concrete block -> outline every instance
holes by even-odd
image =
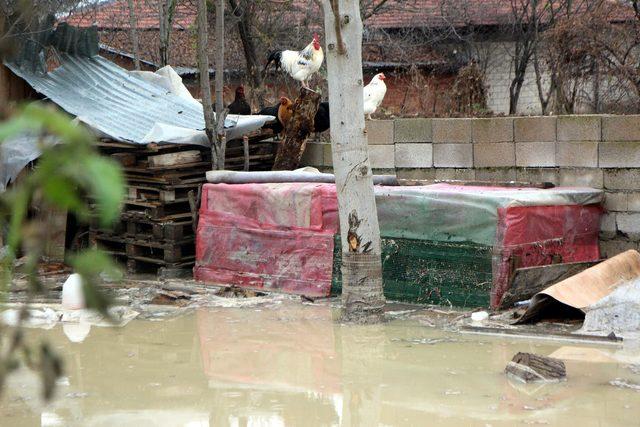
[[[632,192],[630,193],[618,193],[620,194],[624,194],[627,196],[626,199],[627,202],[626,207],[624,210],[627,210],[633,212],[640,212],[640,192]]]
[[[433,144],[433,161],[435,167],[466,168],[470,168],[473,167],[473,144]]]
[[[413,168],[396,168],[396,175],[398,179],[419,180],[435,182],[435,169]]]
[[[323,144],[317,143],[306,143],[305,150],[301,159],[301,166],[311,166],[315,167],[324,166],[324,159],[323,157],[324,153]]]
[[[560,169],[560,175],[559,186],[566,186],[591,187],[599,189],[603,187],[603,180],[604,175],[603,170],[596,168],[574,168],[570,169]]]
[[[513,142],[514,138],[513,129],[513,118],[482,118],[480,119],[472,119],[472,141],[478,143],[503,142]]]
[[[559,168],[517,168],[516,181],[537,183],[546,182],[550,182],[556,185],[559,183]]]
[[[557,141],[601,141],[601,116],[595,115],[572,115],[570,116],[559,116],[557,119]]]
[[[324,166],[332,167],[333,166],[332,147],[331,143],[327,143],[323,144],[323,154]]]
[[[514,138],[516,142],[556,142],[556,131],[557,121],[556,117],[547,117],[541,116],[539,117],[519,117],[514,119]]]
[[[623,212],[627,211],[629,207],[628,198],[628,193],[620,192],[605,192],[605,201],[604,205],[606,210],[613,212]],[[640,196],[637,201],[640,202]],[[640,203],[638,203],[638,207],[640,208]]]
[[[369,145],[369,156],[370,164],[372,169],[395,169],[394,156],[394,145]]]
[[[606,258],[610,258],[631,249],[638,250],[638,242],[623,240],[625,239],[617,239],[613,240],[600,240],[600,247],[601,257]]]
[[[484,168],[482,169],[476,169],[476,180],[479,181],[502,182],[507,182],[516,180],[517,173],[515,168]]]
[[[432,119],[424,118],[413,118],[409,119],[398,119],[394,120],[394,142],[432,142]]]
[[[640,141],[640,115],[625,115],[623,116],[603,116],[602,121],[602,141]]]
[[[551,167],[556,166],[556,142],[517,142],[515,146],[516,166],[527,167]]]
[[[558,142],[556,145],[556,161],[558,166],[565,167],[598,167],[598,142]]]
[[[395,166],[399,168],[431,168],[433,165],[433,158],[432,143],[399,143],[395,145]]]
[[[394,144],[394,120],[369,120],[365,122],[368,141],[368,145],[375,145]]]
[[[599,167],[618,167],[625,168],[640,167],[640,142],[608,142],[600,144],[599,157]]]
[[[604,169],[604,188],[612,190],[640,190],[640,169]]]
[[[640,213],[618,213],[616,216],[616,222],[618,231],[631,240],[635,241],[640,240]]]
[[[472,141],[471,137],[472,133],[471,126],[472,119],[459,118],[461,119],[432,119],[432,134],[434,143],[468,143]]]
[[[375,175],[396,175],[396,169],[384,168],[372,168],[372,173]]]
[[[442,168],[436,168],[435,171],[435,176],[436,180],[447,181],[471,181],[475,180],[475,169]]]
[[[474,151],[474,167],[512,167],[516,165],[515,160],[515,143],[481,143],[473,145]]]
[[[600,226],[600,237],[604,239],[614,239],[617,233],[616,214],[614,213],[607,213],[602,216]]]

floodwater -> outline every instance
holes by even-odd
[[[159,321],[136,319],[123,328],[93,327],[83,343],[70,342],[61,325],[49,330],[29,329],[28,340],[48,339],[63,356],[66,363],[65,377],[59,383],[56,399],[44,407],[40,401],[38,378],[24,370],[13,376],[0,403],[0,425],[5,426],[296,426],[372,426],[376,425],[429,426],[512,426],[516,425],[595,426],[640,426],[640,391],[610,385],[611,380],[640,384],[640,349],[589,346],[472,335],[428,327],[416,316],[405,316],[377,326],[344,326],[334,321],[338,311],[328,303],[303,305],[298,301],[284,299],[259,305],[200,308],[186,315]],[[526,385],[510,382],[503,373],[504,366],[518,350],[566,358],[568,381],[556,384]]]

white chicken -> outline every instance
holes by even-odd
[[[303,87],[308,88],[307,81],[310,77],[320,69],[324,59],[324,55],[320,43],[318,34],[314,34],[312,42],[301,51],[285,50],[277,50],[270,53],[264,71],[266,71],[270,64],[274,62],[276,70],[281,68],[296,80],[300,81]]]
[[[368,85],[363,88],[363,107],[364,113],[371,121],[371,116],[377,109],[384,99],[387,89],[385,82],[384,84],[385,77],[384,73],[377,73],[372,79]]]

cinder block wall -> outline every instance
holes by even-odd
[[[498,181],[546,181],[563,186],[587,186],[606,190],[605,212],[601,230],[601,247],[603,256],[609,257],[630,248],[639,249],[640,241],[640,116],[581,115],[575,116],[468,119],[430,119],[426,118],[368,121],[367,130],[370,148],[370,160],[375,173],[395,173],[401,178],[421,179],[431,181],[454,180]],[[326,170],[332,170],[331,144],[310,142],[307,147],[302,163]]]

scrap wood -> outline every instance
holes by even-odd
[[[514,357],[506,366],[505,372],[511,377],[526,383],[531,382],[552,382],[559,381],[566,378],[566,369],[565,364],[561,360],[529,353],[518,352]]]
[[[505,328],[477,326],[462,326],[459,331],[462,333],[467,333],[492,336],[507,336],[511,338],[520,338],[529,340],[534,339],[544,340],[594,344],[613,345],[622,345],[623,339],[619,337],[615,337],[590,335],[577,335],[570,333],[556,331],[552,332],[546,331],[538,331],[527,329],[522,329],[517,327]]]
[[[553,264],[542,266],[528,267],[516,269],[514,273],[508,288],[504,293],[498,309],[507,309],[513,307],[517,302],[531,299],[536,294],[546,289],[550,286],[594,266],[597,262],[576,262],[574,263]]]
[[[515,323],[519,324],[536,322],[554,310],[564,310],[572,308],[584,312],[586,308],[610,294],[619,286],[635,278],[640,277],[640,253],[634,250],[630,250],[625,252],[600,263],[554,285],[537,294],[532,298],[530,306],[522,317]]]
[[[187,305],[189,300],[191,299],[191,295],[183,292],[178,291],[174,291],[160,290],[156,295],[151,301],[150,304],[163,305],[175,305],[182,306]]]

